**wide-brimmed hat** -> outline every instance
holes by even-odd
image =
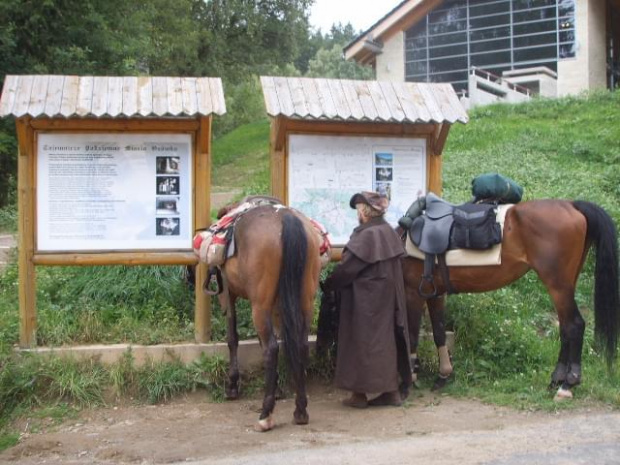
[[[357,204],[361,203],[365,204],[369,206],[374,210],[384,215],[387,211],[389,206],[389,201],[387,197],[376,192],[366,191],[362,191],[364,192],[357,193],[352,196],[350,200],[350,207],[355,209]]]

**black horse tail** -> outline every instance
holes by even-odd
[[[612,219],[607,212],[600,207],[592,203],[583,201],[575,201],[572,205],[587,218],[587,240],[596,247],[594,307],[595,311],[595,339],[604,347],[604,353],[608,363],[612,363],[615,357],[618,343],[620,328],[620,301],[618,265],[618,244],[616,227]]]
[[[301,299],[304,275],[306,266],[308,245],[305,229],[300,219],[290,212],[285,212],[282,217],[282,261],[278,287],[278,294],[282,331],[282,336],[289,369],[296,384],[303,380],[307,363],[307,341],[302,341],[306,329]]]

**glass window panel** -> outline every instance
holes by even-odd
[[[575,5],[574,0],[560,0],[558,3],[558,8],[559,16],[567,16],[574,17]]]
[[[473,31],[471,33],[471,40],[474,41],[493,39],[504,38],[510,37],[510,29],[509,25],[504,27],[499,27],[481,30]]]
[[[557,0],[513,0],[513,10],[531,9],[534,8],[548,6],[555,6]],[[569,0],[572,1],[574,0]]]
[[[408,50],[406,53],[406,60],[407,62],[417,60],[425,60],[427,57],[427,49],[425,48],[419,48],[421,49]]]
[[[467,27],[467,23],[466,20],[459,20],[450,22],[433,24],[429,24],[429,35],[442,34],[454,32],[465,31]]]
[[[457,45],[432,48],[429,49],[429,57],[432,58],[459,55],[467,55],[467,44]]]
[[[574,29],[574,20],[570,18],[560,18],[558,21],[558,30]]]
[[[476,55],[471,55],[471,65],[474,66],[484,67],[488,67],[492,65],[497,65],[511,62],[511,55],[509,50],[507,51],[487,53]]]
[[[461,5],[457,4],[452,7],[448,9],[438,10],[430,13],[428,16],[429,23],[450,22],[467,18],[467,10],[466,5]]]
[[[472,42],[470,45],[470,49],[471,53],[489,52],[492,51],[504,49],[509,49],[511,45],[510,42],[510,38],[505,38],[507,39],[492,40],[480,42]]]
[[[504,2],[499,2],[487,4],[474,5],[473,2],[470,7],[470,17],[483,16],[498,13],[508,13],[510,10],[510,4],[509,0]]]
[[[575,40],[575,31],[573,30],[564,30],[559,32],[559,38],[560,42],[574,42]]]
[[[424,19],[420,21],[406,32],[406,38],[409,39],[413,39],[417,37],[424,36],[426,35],[426,20]]]
[[[406,45],[406,49],[413,49],[422,47],[426,47],[427,43],[427,38],[425,37],[421,37],[423,38],[409,39],[407,40]]]
[[[466,81],[460,81],[456,82],[452,82],[452,85],[454,89],[457,94],[462,93],[467,91],[468,87],[468,82]]]
[[[517,37],[514,38],[514,47],[516,48],[536,46],[540,45],[555,44],[557,39],[557,35],[555,31],[552,32],[541,34],[527,36]]]
[[[506,25],[510,24],[510,14],[501,14],[499,15],[486,16],[475,18],[470,18],[470,28],[472,29],[485,28],[489,27]]]
[[[559,49],[559,58],[574,58],[576,53],[576,49],[575,44],[573,41],[572,43],[568,43],[560,44]]]
[[[426,76],[428,68],[427,61],[420,61],[416,62],[411,62],[406,64],[406,75],[410,76],[417,75],[421,75]]]
[[[429,46],[438,46],[454,44],[465,43],[467,42],[467,32],[458,32],[460,33],[449,34],[437,36],[431,36],[429,39]]]
[[[459,57],[444,59],[436,59],[429,62],[431,74],[438,73],[447,72],[461,69],[466,70],[468,69],[467,56],[463,56]]]
[[[540,9],[518,12],[513,13],[513,22],[517,23],[533,21],[548,19],[552,19],[556,18],[556,7]]]
[[[436,74],[429,76],[429,81],[432,82],[442,83],[466,80],[468,76],[467,70],[463,70],[461,71],[457,71],[449,73],[440,74]]]
[[[532,61],[537,61],[548,60],[557,56],[557,47],[555,45],[546,47],[523,49],[514,51],[514,58],[515,62]]]
[[[513,29],[514,35],[521,35],[532,34],[542,32],[556,31],[556,21],[551,20],[547,21],[536,22],[525,24],[514,25]]]

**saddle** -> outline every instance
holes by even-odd
[[[501,228],[496,219],[496,203],[486,203],[476,204],[471,202],[457,205],[448,202],[430,192],[426,197],[419,198],[409,209],[406,215],[398,222],[409,234],[411,241],[425,254],[424,265],[424,272],[420,283],[419,292],[422,297],[429,298],[437,296],[437,290],[433,280],[434,267],[437,262],[448,293],[454,293],[449,277],[449,270],[445,261],[445,255],[447,251],[459,248],[464,249],[485,250],[501,242]],[[423,290],[427,284],[432,288],[430,293]]]

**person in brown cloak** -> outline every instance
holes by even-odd
[[[362,408],[372,405],[401,405],[412,383],[406,315],[404,284],[400,258],[405,255],[404,247],[398,235],[383,218],[389,203],[387,197],[374,192],[363,192],[353,195],[349,205],[357,211],[360,224],[353,232],[343,251],[342,260],[322,285],[325,292],[339,290],[341,297],[335,382],[337,387],[353,392],[351,397],[342,402],[348,406]],[[371,393],[382,393],[377,397],[369,401],[367,396]]]

